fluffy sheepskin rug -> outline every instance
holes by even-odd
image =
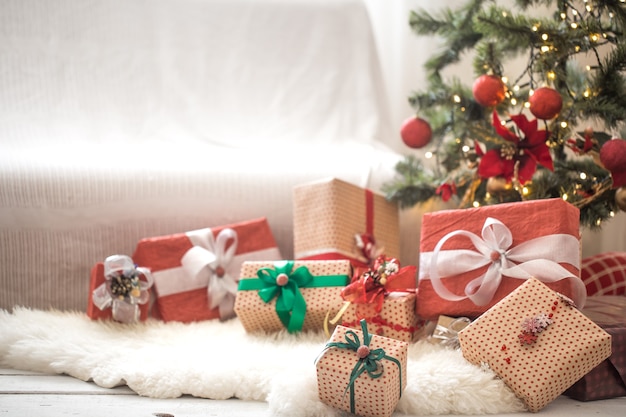
[[[154,321],[129,325],[92,321],[82,313],[34,310],[17,308],[12,313],[0,309],[0,365],[10,368],[51,373],[64,373],[85,381],[91,380],[99,386],[110,387],[125,384],[140,395],[157,398],[172,398],[187,394],[202,398],[221,399],[236,398],[268,402],[272,415],[297,417],[340,416],[340,412],[318,401],[314,361],[327,341],[323,333],[254,335],[246,333],[237,318],[226,322],[208,321],[188,324]],[[395,411],[415,415],[470,414],[489,414],[524,411],[523,403],[490,371],[465,362],[460,352],[421,341],[410,346],[407,374],[409,382]]]

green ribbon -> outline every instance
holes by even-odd
[[[344,394],[349,390],[350,392],[350,412],[355,414],[354,384],[357,379],[362,373],[366,372],[372,379],[376,379],[382,376],[384,372],[384,368],[380,362],[383,358],[391,361],[397,365],[399,370],[400,392],[400,398],[402,394],[402,369],[399,360],[386,354],[382,348],[377,348],[369,351],[366,357],[360,358],[351,372],[349,382]],[[363,318],[360,322],[363,333],[363,344],[361,344],[358,336],[354,331],[350,330],[346,331],[345,336],[346,342],[330,342],[326,344],[325,350],[332,347],[343,349],[349,349],[357,352],[361,346],[369,346],[371,340],[371,336],[368,331],[366,322]]]
[[[334,286],[338,287],[347,285],[349,279],[348,275],[336,275],[316,276],[312,275],[306,266],[301,266],[293,270],[294,261],[276,262],[273,267],[260,268],[257,272],[258,278],[244,278],[240,280],[238,290],[257,290],[261,299],[267,304],[276,297],[275,310],[281,322],[290,333],[301,331],[306,313],[306,302],[299,288],[316,288]],[[286,283],[282,286],[277,282],[277,278],[284,274],[287,278]]]

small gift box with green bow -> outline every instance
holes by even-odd
[[[322,331],[327,313],[333,314],[339,310],[343,302],[340,294],[342,289],[349,282],[352,267],[349,260],[315,261],[290,261],[273,262],[251,261],[243,263],[234,309],[247,332],[255,332],[259,331],[274,332],[285,330],[291,333],[310,330]]]
[[[407,364],[408,342],[370,334],[364,319],[360,321],[361,330],[340,326],[336,327],[329,341],[316,361],[318,392],[321,401],[333,407],[364,417],[388,417],[392,415],[407,383]]]

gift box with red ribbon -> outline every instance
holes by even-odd
[[[400,254],[399,231],[399,215],[397,205],[389,201],[382,195],[341,180],[334,178],[299,185],[293,189],[294,219],[294,247],[295,259],[321,260],[338,259],[349,259],[356,266],[367,266],[379,255],[383,252],[389,256],[398,258]]]
[[[530,278],[482,315],[458,333],[462,354],[470,362],[478,366],[488,366],[524,402],[529,411],[537,412],[563,393],[578,380],[611,355],[611,335],[580,312],[570,299],[552,290],[538,279]]]
[[[366,321],[362,320],[358,329],[351,329],[344,326],[337,326],[322,352],[315,361],[316,365],[319,398],[324,403],[341,410],[365,417],[388,417],[392,415],[407,384],[407,364],[408,344],[409,343],[369,333]]]
[[[352,282],[342,290],[341,295],[345,302],[342,308],[335,318],[331,319],[330,323],[334,324],[341,317],[341,325],[352,328],[359,328],[361,319],[366,320],[371,333],[408,342],[417,340],[424,325],[424,321],[418,318],[415,307],[416,297],[415,293],[417,272],[415,266],[400,267],[398,260],[381,255],[375,261],[371,268],[356,268]]]
[[[565,392],[565,395],[580,401],[591,401],[626,396],[626,296],[593,296],[588,298],[587,304],[582,312],[612,336],[612,353],[610,357],[594,368]]]
[[[500,204],[470,209],[445,210],[424,214],[422,222],[418,281],[417,312],[420,317],[435,321],[439,315],[476,318],[529,278],[534,277],[545,283],[551,288],[573,299],[579,308],[583,306],[586,298],[586,289],[580,277],[580,251],[579,210],[561,199],[548,199]]]
[[[136,266],[131,258],[125,255],[113,255],[93,266],[90,276],[90,286],[87,310],[87,316],[95,320],[112,320],[124,323],[131,323],[146,320],[149,316],[151,297],[150,290],[153,284],[153,277],[148,269]]]
[[[238,291],[235,302],[235,311],[247,332],[277,332],[283,330],[293,333],[304,331],[322,331],[327,314],[338,311],[343,301],[340,294],[342,288],[348,284],[352,271],[350,260],[300,261],[286,260],[275,262],[253,261],[242,264]]]
[[[234,224],[211,228],[206,228],[170,235],[142,239],[137,245],[133,258],[138,264],[150,269],[154,278],[154,287],[156,294],[156,305],[159,317],[166,321],[190,322],[211,319],[227,319],[236,316],[233,309],[241,265],[247,260],[279,260],[281,255],[265,217]]]

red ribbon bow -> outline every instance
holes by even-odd
[[[394,258],[389,258],[381,254],[375,261],[373,267],[369,268],[356,268],[351,283],[342,289],[341,296],[345,301],[357,304],[374,304],[377,314],[381,312],[385,296],[392,292],[414,292],[416,285],[416,266],[408,266],[401,268],[399,262]]]

